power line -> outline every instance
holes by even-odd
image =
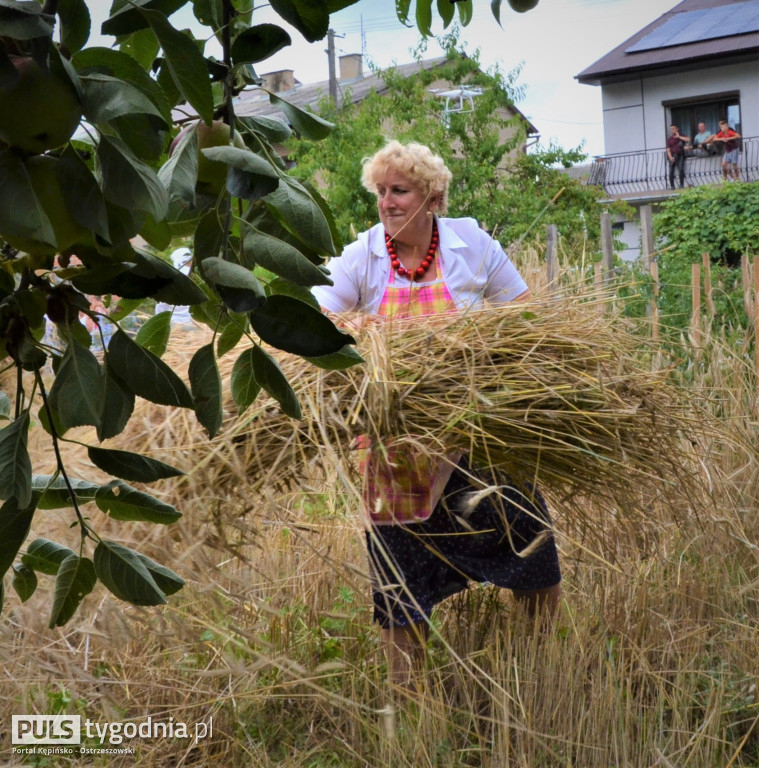
[[[397,19],[390,19],[386,21],[364,22],[362,27],[361,22],[355,22],[347,24],[334,25],[340,29],[343,34],[356,34],[369,31],[399,31],[399,23]]]
[[[555,119],[536,116],[531,116],[530,120],[555,123],[565,124],[570,125],[603,125],[603,121],[593,121],[587,122],[579,121],[559,120]]]

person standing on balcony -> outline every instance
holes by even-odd
[[[680,134],[678,126],[674,125],[670,125],[670,135],[667,139],[666,144],[666,151],[669,164],[669,181],[671,189],[675,189],[675,170],[679,171],[679,182],[680,188],[684,188],[685,170],[685,144],[690,143],[690,138]]]
[[[737,140],[741,138],[740,134],[730,128],[726,120],[719,120],[720,131],[711,137],[712,142],[724,142],[724,153],[722,157],[722,174],[724,180],[730,180],[731,176],[736,181],[740,179],[739,166],[739,153]]]
[[[704,122],[698,122],[698,133],[693,138],[693,150],[701,150],[707,154],[713,154],[714,150],[712,142],[711,142],[713,134],[708,130]]]

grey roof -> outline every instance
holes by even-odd
[[[745,0],[684,0],[656,20],[642,29],[576,76],[577,81],[585,84],[598,85],[637,77],[646,72],[653,73],[657,71],[684,71],[709,60],[732,61],[759,59],[759,31],[731,34],[716,38],[712,38],[642,50],[629,50],[663,25],[672,22],[679,14],[734,5],[736,15],[743,13],[747,7],[753,5]]]
[[[329,96],[329,80],[324,80],[310,84],[304,84],[297,81],[294,88],[278,92],[277,96],[302,109],[318,112],[320,102]],[[271,104],[266,91],[255,88],[241,92],[235,101],[235,114],[240,117],[258,115],[278,118],[287,122],[285,115],[276,107]],[[338,81],[338,93],[341,100],[348,96],[353,103],[357,103],[368,97],[373,90],[380,94],[389,90],[381,72],[372,72],[363,76],[345,81]],[[446,56],[394,66],[394,71],[404,77],[410,77],[424,70],[430,70],[443,66],[447,61]],[[516,107],[512,106],[513,112],[524,120],[528,129],[528,135],[537,134],[538,130]]]
[[[318,112],[319,103],[329,95],[329,79],[309,84],[304,84],[296,81],[295,88],[279,91],[277,96],[302,109],[310,108]],[[252,88],[239,94],[235,102],[235,113],[240,116],[261,115],[287,120],[280,110],[271,105],[266,91],[256,88]],[[338,94],[341,101],[348,94],[353,103],[359,102],[368,96],[373,88],[380,94],[388,89],[381,75],[373,72],[368,75],[346,81],[338,81]],[[406,77],[441,66],[446,62],[445,56],[439,58],[399,65],[395,68],[397,72]]]

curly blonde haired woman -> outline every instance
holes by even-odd
[[[409,687],[422,658],[433,606],[466,587],[471,580],[509,588],[531,613],[542,611],[551,617],[559,606],[561,573],[547,509],[537,489],[513,486],[486,468],[475,466],[460,454],[443,457],[436,464],[389,446],[376,447],[363,440],[364,502],[369,521],[366,537],[373,580],[374,619],[380,624],[392,682]],[[444,218],[451,175],[443,160],[424,145],[392,141],[363,163],[363,186],[376,195],[380,223],[363,233],[329,264],[333,285],[313,289],[324,311],[336,314],[358,312],[387,319],[415,317],[522,299],[528,295],[528,288],[502,247],[471,218]],[[473,490],[496,486],[500,492],[484,495],[473,510],[468,508]]]

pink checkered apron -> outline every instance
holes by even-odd
[[[359,437],[359,468],[364,478],[363,495],[365,509],[371,523],[375,525],[395,525],[425,521],[433,512],[432,492],[438,473],[446,471],[443,460],[429,458],[407,446],[393,447],[392,442],[379,446],[371,444],[367,435]],[[438,278],[430,283],[395,286],[395,272],[392,268],[378,311],[379,315],[388,318],[409,318],[454,311],[455,305],[442,275],[441,263],[437,261]]]

